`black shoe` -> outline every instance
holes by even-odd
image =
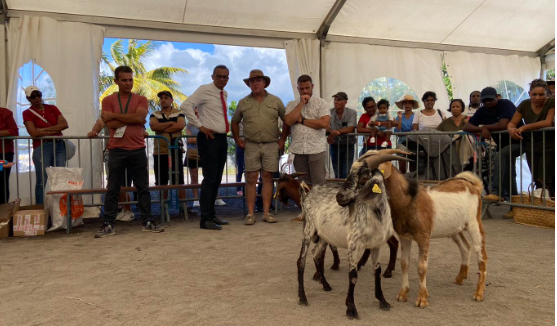
[[[108,223],[104,223],[96,233],[94,237],[95,238],[102,238],[109,235],[114,235],[115,233],[114,226]]]
[[[212,223],[213,222],[218,225],[229,225],[229,222],[225,220],[222,220],[217,217],[215,217],[212,219]]]
[[[200,228],[202,229],[215,230],[221,230],[222,228],[220,225],[216,224],[212,221],[203,221],[205,222],[201,222]]]
[[[143,225],[142,230],[144,232],[148,232],[159,233],[164,232],[164,228],[159,225],[158,225],[153,221],[148,221],[147,223]]]

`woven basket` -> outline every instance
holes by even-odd
[[[555,228],[555,211],[542,210],[534,208],[513,207],[514,215],[514,222],[519,224],[535,226],[546,228]],[[548,191],[544,188],[539,198],[531,195],[529,186],[528,195],[517,195],[511,197],[511,203],[522,203],[528,205],[532,203],[532,198],[535,206],[540,206],[555,207],[555,201],[550,199],[545,198],[545,206],[543,202],[543,195],[544,191]]]

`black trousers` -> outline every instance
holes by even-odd
[[[197,136],[197,142],[199,155],[203,163],[203,178],[200,197],[200,207],[201,217],[200,224],[211,220],[216,217],[215,204],[222,178],[224,168],[227,158],[227,139],[225,134],[214,134],[214,139],[208,139],[201,131]]]
[[[11,166],[10,168],[4,168],[0,173],[0,204],[8,203],[10,198],[9,183],[9,179],[11,170]],[[5,153],[0,153],[0,160],[4,159],[8,162],[13,162],[14,152],[7,152]]]
[[[125,180],[125,172],[126,168],[131,172],[133,179],[133,183],[137,190],[138,195],[137,197],[138,205],[144,224],[152,218],[151,213],[151,197],[148,188],[149,181],[148,172],[148,163],[145,149],[130,150],[118,149],[113,149],[109,151],[109,158],[108,165],[109,173],[107,189],[107,194],[105,195],[104,212],[104,221],[114,225],[118,211],[118,200],[121,187]]]

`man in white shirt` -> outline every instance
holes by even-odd
[[[291,128],[292,140],[289,148],[290,152],[295,153],[294,164],[295,172],[306,172],[306,175],[300,177],[300,179],[309,184],[317,185],[325,182],[327,154],[326,153],[327,144],[326,129],[328,128],[330,120],[330,114],[327,102],[324,99],[312,97],[313,85],[311,77],[307,75],[303,75],[298,78],[297,87],[300,95],[300,99],[291,101],[287,104],[286,110],[285,121],[286,125]]]
[[[185,114],[189,123],[200,130],[197,136],[198,153],[203,162],[203,178],[200,199],[201,220],[200,225],[201,229],[221,230],[221,225],[227,225],[227,221],[219,219],[216,215],[215,204],[222,178],[224,168],[227,158],[227,134],[230,128],[228,120],[226,103],[227,93],[224,89],[229,79],[229,69],[223,65],[219,65],[214,68],[212,76],[213,83],[202,85],[182,103],[180,108]],[[198,107],[199,118],[195,115],[194,108]]]
[[[464,110],[463,114],[468,117],[467,119],[468,121],[469,117],[473,116],[477,110],[481,107],[481,99],[480,101],[481,96],[481,92],[479,91],[473,91],[470,93],[469,100],[470,102],[468,107]]]

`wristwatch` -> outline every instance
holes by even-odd
[[[303,125],[305,119],[306,118],[302,116],[302,119],[301,124]]]

